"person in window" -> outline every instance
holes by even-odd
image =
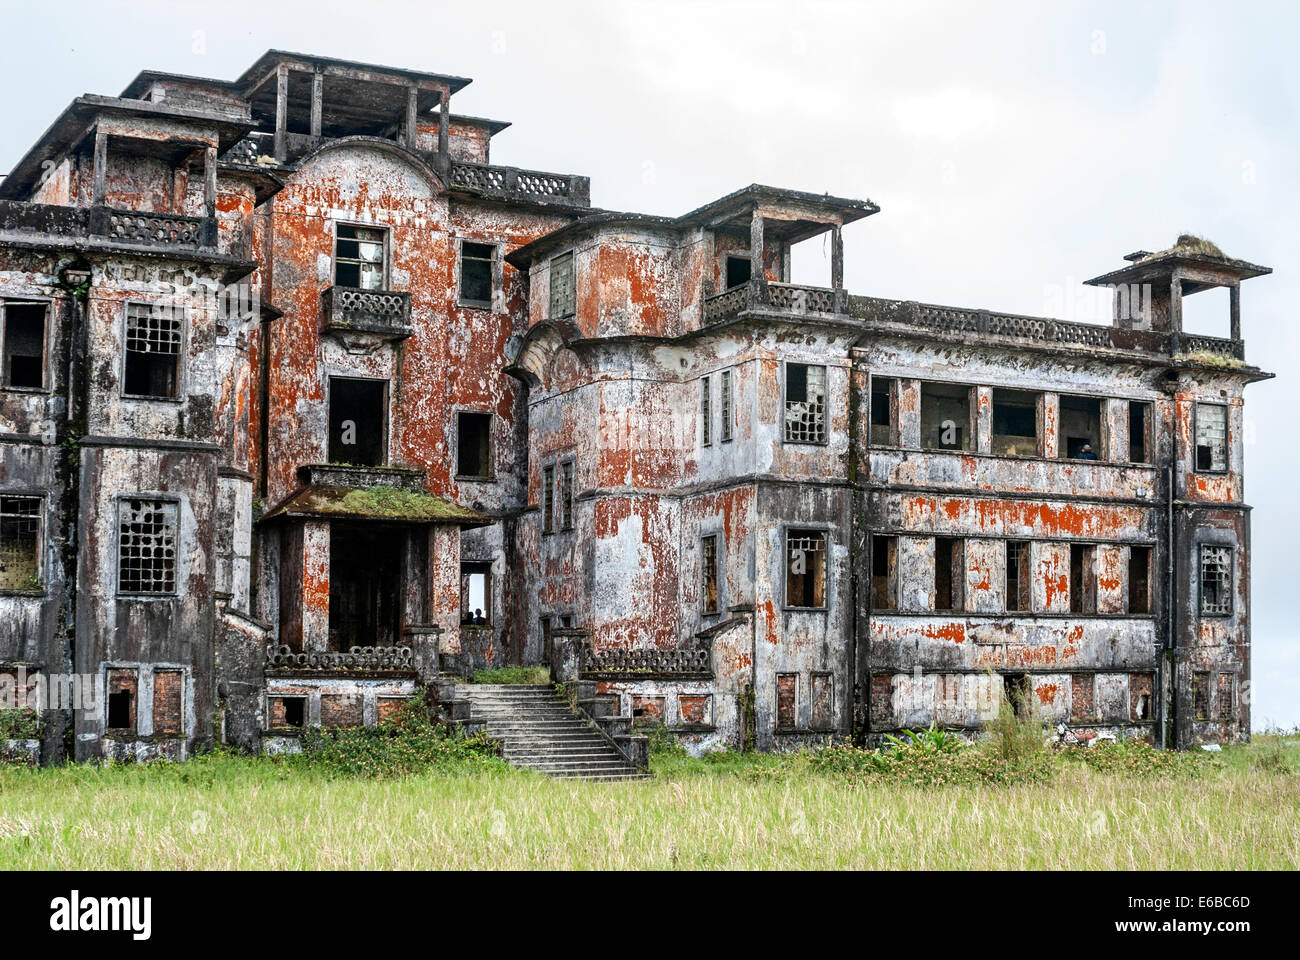
[[[1091,446],[1089,443],[1085,443],[1080,449],[1078,459],[1087,460],[1098,460],[1097,456],[1093,451]]]
[[[486,620],[480,608],[476,608],[472,622],[475,625],[486,625]]]

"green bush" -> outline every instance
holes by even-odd
[[[490,669],[480,669],[474,671],[473,682],[477,684],[550,684],[550,673],[549,668],[544,666],[528,667],[521,666]]]
[[[41,723],[40,718],[36,711],[27,708],[0,709],[0,740],[12,739],[17,740],[39,739],[41,735]]]
[[[1095,771],[1141,778],[1158,777],[1198,777],[1210,772],[1224,769],[1225,764],[1200,751],[1159,750],[1142,741],[1130,740],[1116,743],[1098,743],[1088,747],[1065,747],[1059,753],[1068,761],[1078,762]]]

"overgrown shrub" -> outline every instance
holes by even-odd
[[[0,740],[20,740],[39,739],[41,735],[41,722],[38,713],[34,710],[25,708],[0,709]]]
[[[548,667],[541,666],[529,667],[514,666],[494,669],[479,669],[474,671],[473,682],[477,684],[550,684],[550,672]]]
[[[1017,690],[1012,698],[1002,692],[997,713],[985,723],[984,748],[1000,760],[1013,763],[1027,762],[1046,752],[1046,738],[1044,725],[1030,701],[1031,694],[1026,691]]]
[[[1159,750],[1142,741],[1130,740],[1116,743],[1098,743],[1088,747],[1066,747],[1059,754],[1068,761],[1078,762],[1095,771],[1143,778],[1154,777],[1198,777],[1210,772],[1224,769],[1225,765],[1222,761],[1212,758],[1200,751]]]

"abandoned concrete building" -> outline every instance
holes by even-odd
[[[849,295],[843,287],[843,228],[879,212],[871,202],[752,185],[676,218],[593,209],[586,177],[495,165],[491,142],[508,124],[451,112],[462,78],[270,50],[233,83],[144,71],[118,96],[78,96],[0,184],[0,682],[20,686],[42,675],[95,677],[104,688],[93,709],[66,709],[38,684],[41,731],[26,746],[34,758],[182,758],[216,740],[252,750],[286,748],[308,726],[373,725],[426,684],[461,705],[445,678],[485,667],[546,664],[584,691],[580,706],[632,761],[632,720],[662,721],[695,752],[725,746],[779,749],[930,724],[974,730],[1006,690],[1076,737],[1144,737],[1171,748],[1249,736],[1249,507],[1243,502],[1243,387],[1270,375],[1244,362],[1239,282],[1270,272],[1188,237],[1089,282],[1116,292],[1112,326]],[[1228,338],[1183,332],[1182,298],[1217,286],[1229,290]],[[792,283],[791,246],[813,238],[830,246],[825,286]]]

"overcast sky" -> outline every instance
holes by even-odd
[[[452,103],[455,111],[514,122],[492,146],[497,163],[590,175],[595,206],[676,215],[752,182],[874,200],[883,212],[846,229],[846,286],[857,293],[1084,320],[1098,306],[1078,282],[1120,266],[1123,253],[1167,248],[1181,231],[1208,236],[1229,255],[1276,268],[1276,274],[1245,283],[1242,310],[1248,360],[1279,375],[1247,390],[1246,498],[1254,507],[1254,726],[1300,726],[1300,610],[1286,613],[1296,591],[1297,510],[1288,494],[1300,478],[1300,446],[1294,429],[1298,338],[1287,303],[1295,303],[1300,230],[1300,75],[1295,51],[1300,15],[1286,3],[763,3],[714,2],[494,3],[80,2],[4,4],[7,47],[0,61],[0,171],[8,170],[72,98],[86,92],[116,95],[141,68],[233,79],[270,47],[476,78]],[[1188,326],[1200,332],[1228,335],[1227,300],[1218,290],[1188,300]],[[796,259],[796,279],[826,283],[829,257],[817,240]]]

